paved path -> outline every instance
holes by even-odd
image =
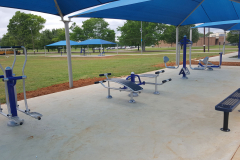
[[[231,58],[231,57],[239,55],[238,54],[238,52],[233,52],[235,53],[231,53],[223,55],[222,60],[224,62],[240,62],[240,59],[236,58]],[[215,56],[217,57],[211,57],[210,56],[209,61],[219,61],[219,56]]]

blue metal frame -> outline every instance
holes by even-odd
[[[238,44],[238,59],[240,59],[240,33],[239,33],[239,44]],[[240,31],[239,31],[240,32]]]
[[[187,71],[188,70],[186,66],[186,56],[187,44],[192,43],[188,38],[187,40],[186,34],[182,40],[180,40],[180,44],[183,45],[183,67],[179,73],[180,76],[182,73],[183,77],[181,78],[187,79],[187,77],[185,71]]]
[[[132,74],[125,79],[127,80],[131,79],[131,82],[135,83],[135,77],[138,77],[139,81],[140,82],[136,85],[145,85],[145,82],[144,81],[142,82],[139,75],[133,74]]]
[[[217,68],[221,67],[222,63],[222,54],[224,53],[220,52],[219,55],[220,53],[220,65],[216,65],[208,66],[212,68]],[[198,63],[199,66],[204,67],[206,66],[204,65],[203,65],[200,63]]]
[[[14,88],[16,84],[17,80],[22,79],[24,78],[22,76],[14,77],[13,78],[12,69],[9,67],[8,66],[5,70],[7,80],[8,78],[7,84],[9,99],[10,106],[12,117],[18,116],[17,113],[17,107],[15,94],[15,90]],[[4,78],[4,76],[0,76],[0,78]]]

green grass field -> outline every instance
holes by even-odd
[[[159,67],[153,67],[157,64],[163,63],[163,58],[164,54],[160,54],[158,55],[150,55],[146,56],[136,55],[124,55],[116,56],[105,58],[93,58],[89,57],[85,58],[72,58],[73,78],[74,80],[97,77],[101,73],[105,73],[109,72],[114,74],[112,75],[116,77],[128,75],[133,71],[137,74],[159,69]],[[26,84],[26,90],[30,91],[60,83],[68,82],[68,73],[67,58],[61,57],[57,58],[34,55],[32,56],[28,56],[28,60],[25,71],[25,75],[27,75]],[[17,61],[14,68],[14,72],[17,76],[21,76],[21,73],[24,60],[24,56],[17,56]],[[0,63],[4,68],[7,66],[11,66],[14,58],[13,56],[8,57],[10,58],[5,58],[5,56],[0,56]],[[4,83],[0,80],[0,102],[5,104],[5,98]],[[193,53],[192,58],[204,57],[207,56],[218,55],[217,53],[197,54]],[[22,92],[22,80],[17,81],[17,91],[18,93]],[[175,54],[167,54],[171,61],[175,61]],[[0,75],[3,75],[2,71],[0,71]]]

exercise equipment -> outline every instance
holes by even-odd
[[[190,75],[190,71],[189,70],[186,66],[186,52],[187,44],[190,44],[190,40],[186,38],[188,37],[184,36],[184,38],[178,43],[176,44],[178,44],[176,48],[176,62],[178,66],[177,67],[173,66],[167,66],[167,64],[166,64],[169,60],[170,59],[166,56],[163,57],[163,58],[166,68],[175,69],[177,69],[179,67],[180,55],[180,46],[183,45],[183,66],[179,73],[180,76],[182,73],[182,76],[183,74],[182,79],[188,79],[187,75]],[[178,36],[177,37],[178,39]]]
[[[191,65],[191,52],[192,42],[191,40],[188,44],[189,48],[189,67],[193,70],[204,70],[208,68],[208,70],[211,70],[211,68],[212,67],[208,66],[209,62],[208,63],[209,57],[205,57],[203,60],[199,60],[198,67],[193,68]],[[202,65],[201,63],[202,62],[206,65]]]
[[[166,56],[163,57],[164,63],[166,68],[174,69],[178,69],[179,67],[179,63],[180,59],[179,61],[180,57],[180,49],[181,47],[179,42],[178,45],[175,47],[177,47],[176,52],[176,62],[177,66],[167,66],[167,64],[166,64],[169,60],[170,59]]]
[[[141,93],[141,91],[143,88],[136,84],[130,81],[118,78],[108,78],[108,75],[111,75],[111,73],[107,73],[103,74],[99,74],[99,76],[106,76],[107,79],[106,79],[102,81],[98,81],[94,83],[96,84],[101,83],[101,84],[103,87],[108,89],[108,94],[107,98],[110,99],[113,97],[110,94],[110,89],[118,90],[121,91],[125,91],[130,92],[130,97],[131,97],[129,101],[129,103],[133,103],[137,102],[133,99],[133,93]],[[110,87],[110,82],[119,83],[117,84],[123,85],[123,88],[118,88]],[[102,83],[107,82],[108,82],[108,86],[106,86]]]
[[[210,70],[214,70],[212,69],[215,68],[221,69],[222,62],[222,58],[223,52],[220,52],[219,55],[219,65],[215,65],[210,62],[207,61],[207,62],[203,60],[199,60],[199,66],[202,66],[200,67],[208,66],[206,67]],[[201,63],[202,61],[204,64],[203,66]]]
[[[172,80],[171,78],[167,79],[168,80],[163,80],[162,83],[158,83],[157,78],[158,78],[160,73],[164,73],[166,71],[163,70],[155,72],[155,74],[145,74],[137,75],[133,72],[132,71],[131,75],[126,78],[126,80],[132,80],[130,81],[138,85],[144,85],[146,84],[155,85],[155,91],[156,92],[152,93],[157,95],[160,94],[158,90],[157,91],[157,86],[159,85],[163,85],[163,84]],[[149,82],[141,81],[141,78],[139,77],[155,78],[155,83]],[[138,96],[138,94],[136,93],[134,94],[132,95],[134,96]],[[137,78],[138,78],[138,81],[134,80]]]
[[[215,68],[219,68],[220,70],[222,63],[222,55],[225,54],[225,45],[226,31],[224,35],[224,40],[222,52],[219,53],[219,65],[215,65],[210,62],[208,62],[209,58],[210,57],[206,57],[202,60],[199,60],[198,67],[196,68],[192,68],[191,65],[191,55],[192,39],[192,28],[190,28],[190,41],[189,45],[190,49],[189,50],[189,65],[191,69],[196,70],[203,70],[208,69],[206,70],[212,71],[214,67]]]
[[[4,116],[9,119],[8,126],[15,126],[22,125],[24,122],[24,120],[18,117],[17,111],[19,111],[31,117],[36,119],[41,120],[42,115],[40,113],[34,112],[30,112],[30,110],[28,107],[26,96],[25,83],[25,79],[28,77],[24,74],[24,70],[26,65],[27,59],[26,48],[22,46],[15,46],[13,47],[0,47],[2,48],[9,49],[7,48],[15,50],[14,51],[14,60],[12,66],[13,67],[6,67],[4,71],[4,69],[0,63],[0,67],[1,69],[4,73],[4,75],[0,75],[0,77],[5,83],[6,104],[7,105],[8,113],[8,114],[3,113],[2,111],[1,104],[0,105],[0,114]],[[22,70],[22,76],[18,76],[16,77],[14,73],[13,75],[13,70],[16,60],[16,48],[22,48],[25,55],[25,59],[24,64]],[[18,103],[17,104],[17,99],[16,84],[17,80],[19,80],[22,79],[23,81],[23,89],[25,106],[26,110],[24,110],[20,109]]]

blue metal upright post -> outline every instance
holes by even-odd
[[[187,42],[187,38],[185,34],[183,42],[183,67],[186,71],[186,54]],[[183,78],[186,78],[186,75],[184,71],[183,74]]]
[[[187,79],[189,78],[185,75],[189,75],[190,73],[187,67],[186,66],[186,58],[187,44],[192,44],[192,43],[188,38],[187,40],[186,34],[183,39],[180,41],[181,45],[183,45],[183,67],[180,71],[179,74],[180,76],[182,73],[182,76],[183,74],[182,79]]]
[[[239,33],[239,44],[238,44],[238,59],[240,59],[240,33]],[[240,31],[239,31],[240,32]]]
[[[9,98],[10,106],[12,117],[18,116],[17,113],[16,103],[15,94],[14,86],[16,85],[16,80],[9,80],[7,83],[8,88],[8,92]],[[10,78],[13,77],[12,73],[12,69],[9,67],[8,66],[5,70],[6,76],[6,78]]]

